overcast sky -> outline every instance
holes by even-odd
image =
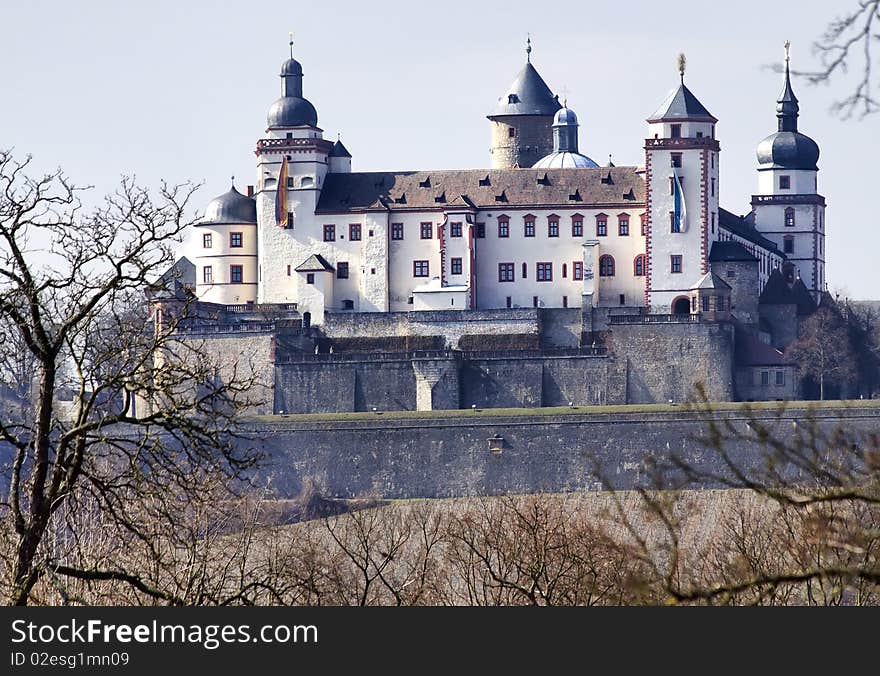
[[[255,182],[254,144],[264,131],[267,108],[280,93],[279,65],[287,56],[287,31],[295,31],[295,56],[303,63],[305,96],[316,106],[327,139],[339,133],[353,157],[354,171],[488,167],[488,113],[523,64],[526,32],[532,33],[534,64],[554,92],[567,92],[569,105],[580,116],[580,150],[603,165],[612,153],[615,164],[644,164],[645,121],[677,81],[675,57],[682,50],[688,57],[687,85],[720,121],[716,132],[721,144],[721,204],[731,212],[746,213],[757,182],[754,146],[776,128],[775,105],[783,80],[767,66],[782,61],[784,40],[792,40],[793,66],[806,70],[816,66],[810,46],[833,16],[858,0],[818,1],[741,0],[728,3],[682,0],[675,2],[483,2],[450,0],[440,3],[410,1],[306,2],[267,0],[259,3],[162,0],[135,2],[37,0],[6,2],[1,10],[5,33],[0,43],[4,74],[0,104],[0,145],[34,155],[38,168],[62,167],[77,183],[94,185],[97,193],[110,192],[124,172],[152,185],[160,179],[204,181],[197,207],[226,190],[233,173],[240,188]],[[814,138],[821,147],[819,187],[828,200],[827,233],[828,280],[832,288],[855,298],[880,298],[876,165],[880,116],[842,122],[828,112],[844,85],[817,88],[794,82],[801,105],[800,130]]]

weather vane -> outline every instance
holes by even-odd
[[[526,49],[527,57],[527,61],[530,62],[530,55],[532,50],[530,37],[530,33],[527,33],[527,45]]]
[[[293,58],[293,40],[294,34],[291,30],[291,32],[289,32],[289,42],[290,54],[290,58]]]
[[[682,85],[684,82],[684,76],[685,74],[687,61],[684,53],[680,53],[678,56],[678,69],[680,74]]]
[[[790,51],[791,43],[788,39],[784,44],[785,54],[785,59],[786,65],[788,65],[790,61]]]

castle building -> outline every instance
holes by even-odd
[[[292,57],[281,66],[281,97],[270,106],[265,136],[256,145],[258,175],[253,199],[232,190],[210,203],[200,227],[202,247],[196,261],[199,299],[217,303],[295,303],[318,326],[328,312],[394,312],[416,310],[605,306],[643,307],[654,313],[689,314],[691,291],[710,270],[716,243],[733,240],[758,261],[761,289],[774,268],[803,279],[816,300],[824,287],[824,198],[817,193],[818,145],[797,130],[799,110],[786,63],[784,89],[777,106],[778,130],[758,145],[758,193],[752,199],[752,212],[741,218],[720,208],[720,147],[714,117],[682,81],[648,119],[644,167],[601,167],[579,151],[577,115],[555,97],[532,63],[529,44],[525,65],[488,117],[492,131],[489,170],[351,172],[351,155],[341,142],[324,139],[315,107],[304,97],[302,65]]]
[[[796,337],[796,322],[816,307],[825,288],[825,200],[818,192],[818,145],[798,130],[799,105],[792,88],[786,44],[784,87],[777,103],[777,129],[757,147],[758,189],[745,216],[723,209],[720,202],[720,141],[716,133],[717,120],[686,85],[683,56],[678,82],[647,121],[643,166],[600,166],[580,150],[578,117],[551,90],[532,63],[529,42],[524,66],[489,115],[491,147],[487,169],[352,172],[352,156],[341,141],[325,140],[315,106],[305,98],[302,65],[292,55],[281,66],[281,95],[269,108],[265,134],[256,144],[257,182],[244,195],[234,188],[211,202],[197,228],[195,297],[211,311],[199,316],[225,317],[238,309],[285,308],[305,327],[317,330],[325,341],[362,330],[393,338],[406,332],[388,318],[406,317],[411,327],[454,310],[470,331],[505,332],[530,311],[571,311],[565,331],[543,327],[554,315],[535,315],[541,345],[613,350],[629,364],[649,341],[634,326],[697,323],[713,353],[706,364],[740,384],[718,390],[718,397],[777,398],[781,391],[759,394],[772,369],[776,384],[794,392],[793,376],[781,350]],[[684,381],[679,370],[651,378],[643,393],[627,365],[620,373],[607,367],[602,378],[623,392],[618,401],[666,401],[666,383]],[[417,369],[417,377],[435,384],[444,376]],[[584,394],[586,401],[606,401],[604,395]],[[670,399],[688,389],[669,386]],[[488,322],[507,316],[513,324]],[[451,338],[445,347],[461,349]]]

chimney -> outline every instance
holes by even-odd
[[[247,188],[247,197],[252,198],[254,194],[254,186],[252,185],[248,185]]]

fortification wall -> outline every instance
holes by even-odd
[[[279,497],[295,497],[306,481],[313,480],[329,496],[350,498],[367,495],[390,498],[445,497],[602,489],[603,484],[594,475],[595,467],[615,488],[628,489],[647,478],[646,457],[660,463],[674,454],[701,469],[725,472],[716,452],[699,439],[707,432],[705,422],[697,415],[683,411],[665,412],[569,413],[503,417],[491,417],[467,411],[451,418],[391,419],[379,415],[369,419],[353,420],[343,418],[322,422],[299,421],[294,417],[252,426],[267,455],[260,481],[270,480]],[[821,409],[816,414],[820,429],[828,432],[842,426],[851,435],[875,430],[880,422],[880,407]],[[809,414],[802,408],[793,408],[778,418],[775,412],[759,413],[774,432],[786,439],[795,433],[794,421],[802,425]],[[745,467],[759,467],[764,460],[763,447],[743,442],[728,449],[735,460]],[[738,430],[746,431],[747,415],[736,410],[724,414]]]
[[[378,313],[326,313],[323,328],[325,335],[329,338],[372,338],[408,336],[441,336],[446,339],[446,349],[458,349],[461,338],[467,335],[494,336],[517,335],[533,336],[537,346],[539,334],[538,309],[503,309],[499,310],[463,310]]]
[[[679,401],[699,398],[697,385],[702,385],[709,401],[733,401],[735,397],[733,371],[734,326],[730,323],[694,322],[688,323],[646,324],[624,324],[612,326],[612,342],[614,355],[626,365],[626,403],[634,404]]]

